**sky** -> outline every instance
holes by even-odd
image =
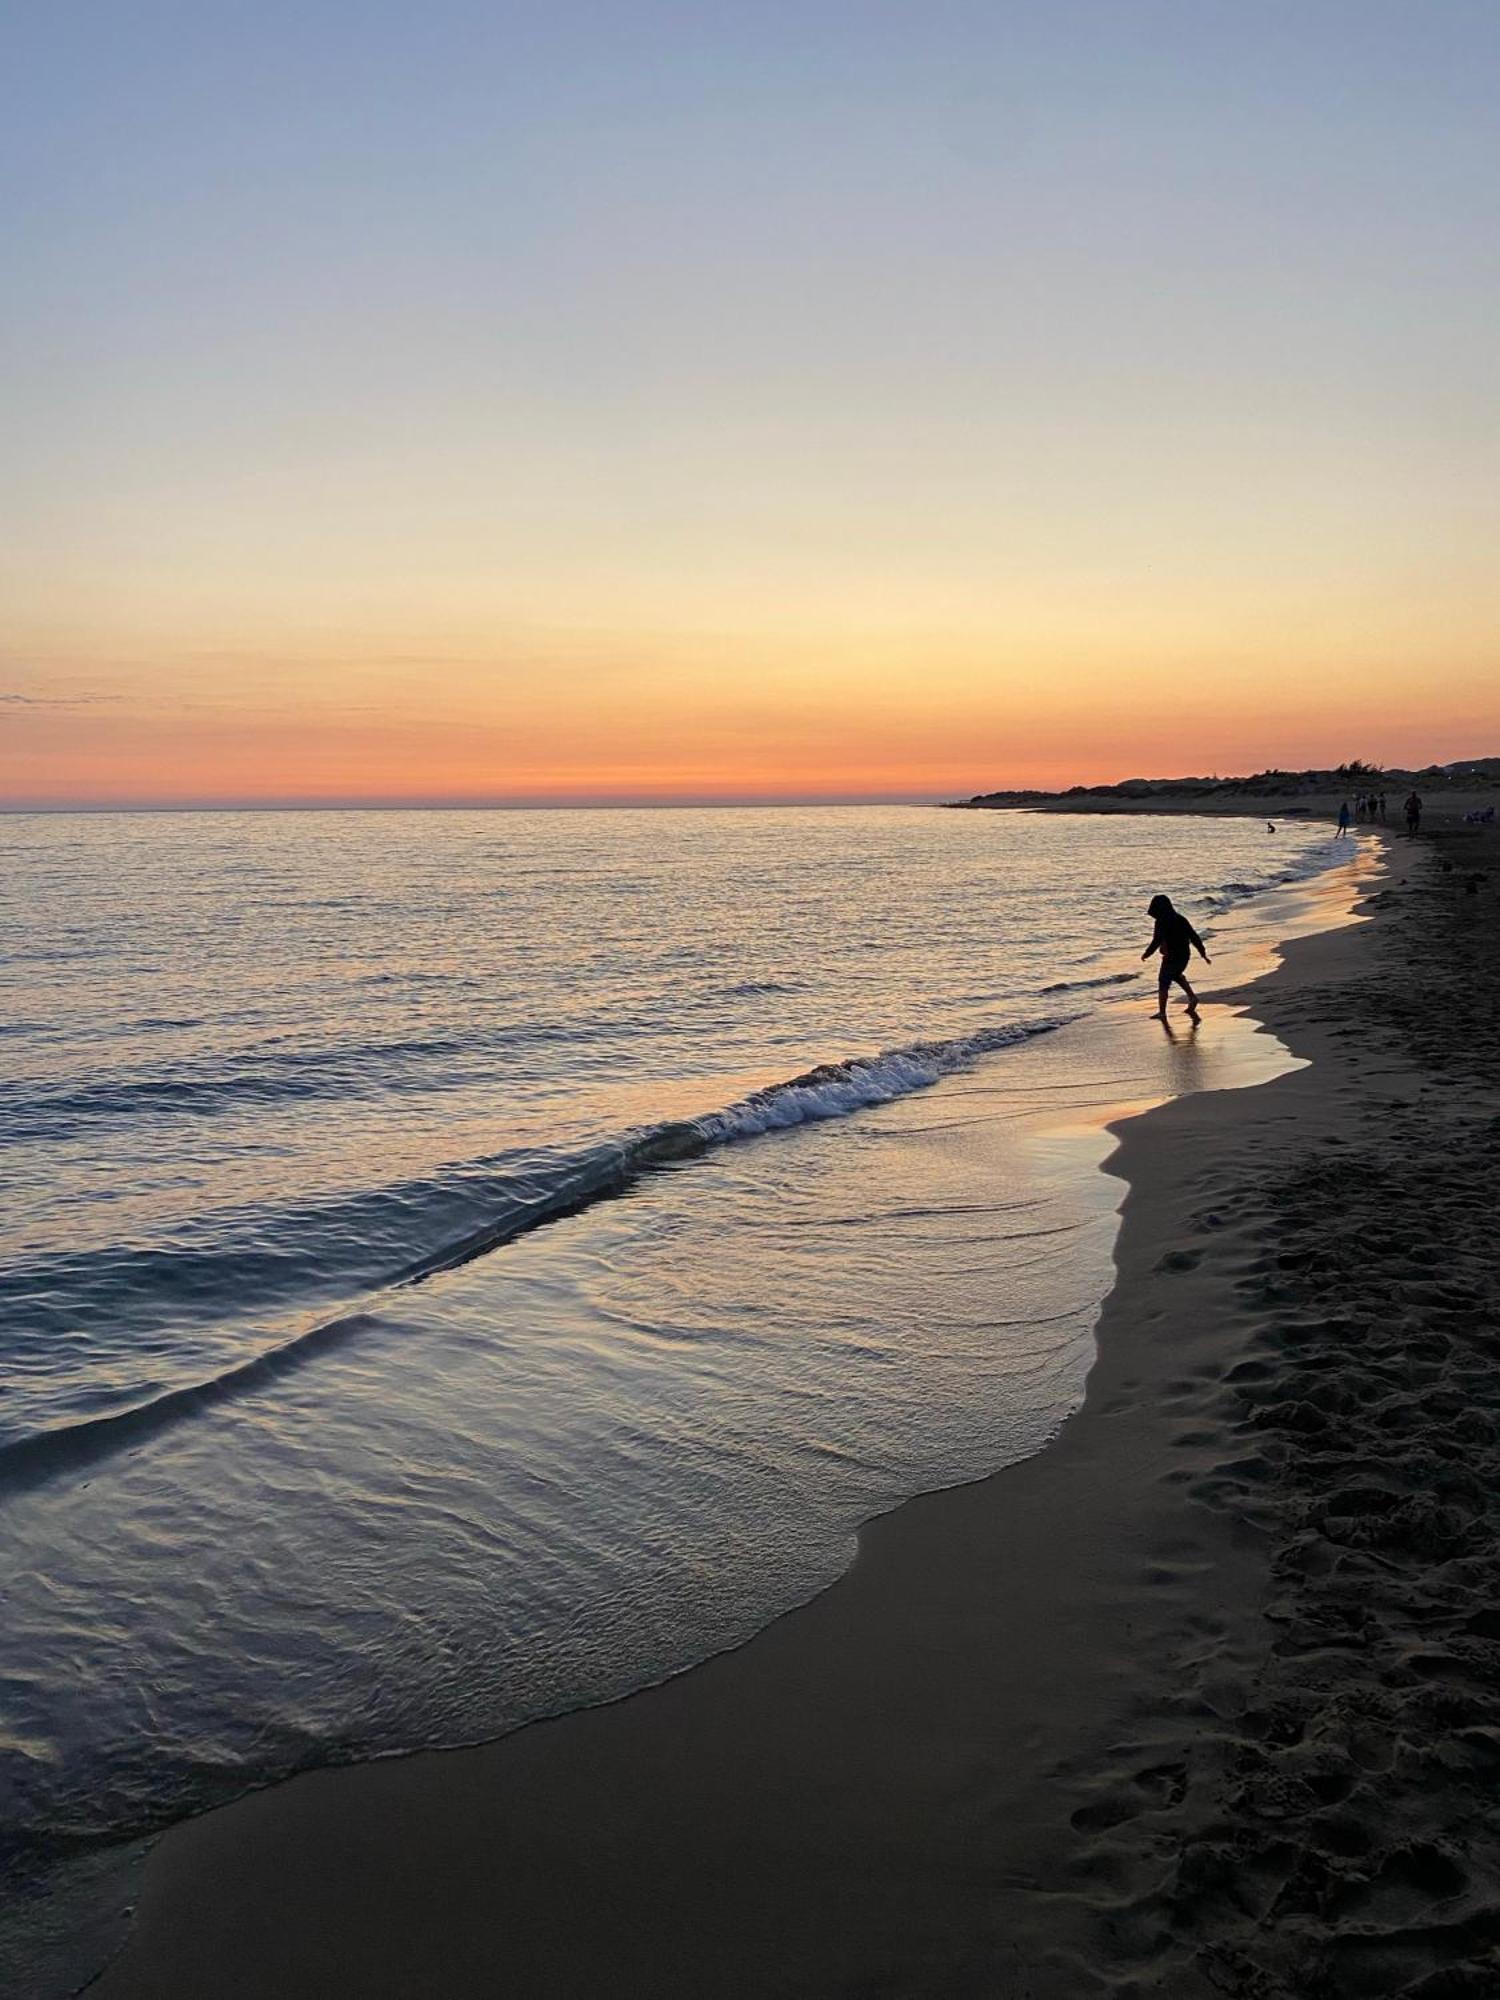
[[[1012,785],[1500,754],[1500,120],[1500,9],[1490,0],[886,0],[504,5],[504,0],[0,1],[0,805],[947,797]]]

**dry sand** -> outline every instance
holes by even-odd
[[[133,1942],[93,1991],[103,2000],[197,1996],[982,1995],[1008,2000],[1077,2000],[1098,1993],[1181,1997],[1500,1994],[1500,1621],[1495,1530],[1497,1302],[1492,1183],[1500,1134],[1495,835],[1398,842],[1376,923],[1302,942],[1254,997],[1255,1010],[1312,1065],[1254,1089],[1187,1096],[1124,1125],[1112,1167],[1130,1189],[1087,1402],[1046,1452],[974,1486],[920,1498],[868,1527],[849,1575],[743,1648],[616,1706],[541,1724],[486,1748],[308,1775],[175,1830],[152,1856]]]

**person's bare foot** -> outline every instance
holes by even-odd
[[[1154,1012],[1151,1018],[1163,1021],[1167,1020],[1167,1013],[1165,1008],[1160,1008]]]

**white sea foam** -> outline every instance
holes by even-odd
[[[931,1086],[944,1076],[967,1067],[977,1058],[1061,1027],[1069,1016],[999,1024],[957,1038],[921,1043],[823,1066],[755,1093],[721,1111],[692,1121],[709,1142],[724,1142],[816,1120],[837,1118]]]

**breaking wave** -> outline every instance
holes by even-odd
[[[1061,993],[1097,989],[1131,982],[1143,976],[1138,970],[1129,970],[1078,980],[1056,982],[1042,989],[1044,995],[1049,996]]]
[[[653,1126],[514,1176],[495,1175],[485,1186],[491,1210],[484,1224],[392,1270],[369,1274],[362,1289],[366,1307],[380,1291],[417,1284],[483,1256],[526,1233],[620,1194],[645,1174],[734,1142],[814,1121],[838,1118],[922,1090],[984,1056],[1062,1027],[1069,1017],[1060,1016],[997,1024],[952,1039],[924,1042],[826,1064],[752,1093],[721,1110]],[[200,1410],[304,1364],[369,1323],[367,1314],[352,1302],[347,1310],[201,1379],[121,1401],[98,1413],[0,1443],[0,1480],[8,1485],[32,1483],[188,1418]]]

